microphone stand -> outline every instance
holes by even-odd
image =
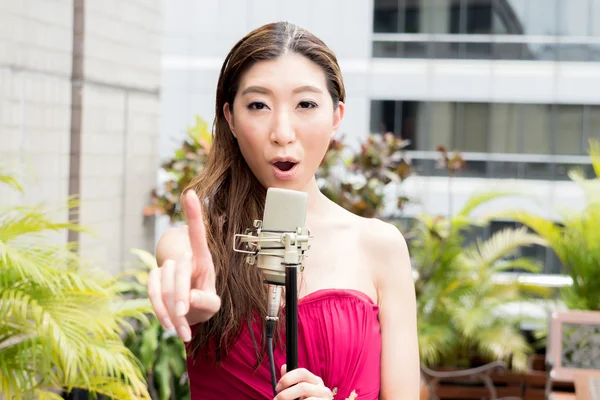
[[[285,283],[285,301],[286,323],[286,367],[288,372],[298,368],[298,305],[297,282],[297,266],[293,265],[294,266],[286,266]]]
[[[285,247],[284,256],[284,260],[282,264],[285,268],[285,301],[286,323],[286,366],[288,372],[298,368],[298,299],[297,280],[298,268],[301,264],[304,251],[308,249],[309,232],[307,228],[298,228],[296,234],[284,233],[282,239]]]
[[[250,265],[254,265],[257,255],[281,257],[281,253],[277,253],[283,243],[283,260],[278,268],[265,270],[265,283],[269,284],[272,289],[267,320],[267,337],[272,338],[274,323],[277,319],[276,310],[279,304],[273,304],[279,302],[276,287],[285,286],[286,343],[286,368],[288,372],[298,368],[298,295],[297,280],[298,268],[302,269],[302,262],[306,251],[310,248],[309,241],[311,237],[308,227],[298,227],[295,232],[284,232],[262,231],[270,235],[266,237],[260,237],[249,234],[243,235],[238,234],[234,236],[234,251],[245,253],[249,254],[247,260]],[[238,237],[247,243],[257,243],[256,249],[251,251],[238,249],[235,244]],[[261,233],[262,221],[256,220],[253,233]],[[279,245],[274,247],[275,243]]]

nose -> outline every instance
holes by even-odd
[[[279,145],[286,145],[294,142],[296,138],[294,127],[291,119],[288,112],[284,110],[282,110],[275,114],[271,132],[270,139],[272,143]]]

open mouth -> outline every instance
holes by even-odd
[[[297,163],[286,161],[278,161],[280,162],[275,162],[273,165],[278,169],[285,172],[291,170],[296,164]]]

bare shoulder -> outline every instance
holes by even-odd
[[[388,257],[396,257],[400,255],[408,254],[408,249],[405,238],[397,227],[390,223],[374,218],[362,218],[362,241],[373,255]]]
[[[168,228],[162,235],[157,243],[156,250],[156,257],[158,265],[161,266],[167,259],[177,259],[187,251],[191,249],[188,232],[188,225],[183,225],[181,226]]]
[[[371,261],[370,265],[378,293],[380,298],[391,291],[396,292],[401,288],[412,285],[412,269],[410,260],[409,251],[405,238],[397,227],[390,223],[377,219],[363,219],[363,224],[361,241],[366,255]]]

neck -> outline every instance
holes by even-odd
[[[307,219],[312,219],[322,214],[325,210],[330,202],[329,200],[319,189],[315,178],[313,177],[303,191],[308,194],[307,215]]]

